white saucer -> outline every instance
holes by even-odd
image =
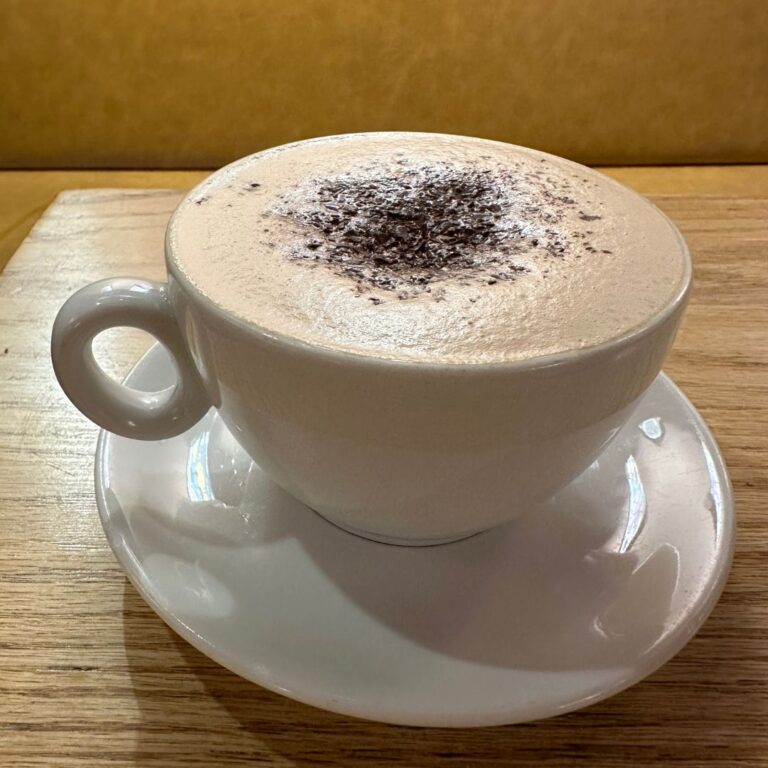
[[[730,563],[733,539],[733,511],[729,481],[716,444],[697,412],[671,381],[662,374],[645,395],[631,421],[596,463],[554,500],[513,523],[457,543],[427,548],[401,548],[360,539],[333,526],[278,489],[245,455],[213,412],[181,437],[149,444],[102,433],[97,449],[96,492],[105,535],[129,577],[144,598],[173,629],[208,656],[246,678],[289,697],[339,713],[406,725],[473,726],[513,723],[560,714],[595,702],[638,682],[678,652],[703,623],[721,593]],[[137,365],[126,381],[138,389],[159,389],[172,381],[171,364],[164,350],[156,345]]]

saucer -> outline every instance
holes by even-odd
[[[661,374],[639,402],[633,417],[597,461],[554,499],[511,523],[453,544],[422,548],[398,547],[358,538],[329,523],[275,486],[239,447],[214,411],[179,438],[143,443],[102,432],[96,455],[96,496],[105,533],[121,565],[141,595],[172,628],[202,652],[238,674],[275,692],[334,712],[391,723],[422,726],[481,726],[515,723],[564,713],[597,702],[641,680],[676,654],[701,626],[722,592],[731,559],[734,521],[730,484],[717,445],[693,406],[667,377]],[[125,380],[136,389],[157,390],[173,382],[173,366],[163,347],[154,346]]]

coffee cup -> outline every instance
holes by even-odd
[[[105,430],[137,440],[155,440],[177,436],[194,425],[210,408],[215,407],[236,440],[276,483],[329,521],[353,533],[388,543],[424,545],[453,541],[507,522],[550,498],[591,464],[629,417],[641,395],[658,374],[680,324],[690,288],[691,266],[685,243],[673,227],[683,274],[665,300],[640,324],[597,343],[519,359],[465,363],[435,359],[397,359],[379,353],[333,347],[261,326],[229,309],[199,287],[183,267],[178,238],[169,235],[184,225],[183,216],[211,187],[211,179],[188,194],[171,219],[165,246],[167,277],[165,284],[131,277],[103,280],[79,290],[61,307],[52,332],[52,354],[56,375],[67,396],[85,415]],[[99,368],[90,345],[99,332],[118,326],[136,327],[151,334],[171,353],[178,377],[175,386],[157,393],[138,392],[114,382]],[[252,156],[215,173],[212,179],[231,179],[255,161]]]

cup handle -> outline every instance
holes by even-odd
[[[76,407],[87,417],[106,430],[132,439],[151,440],[173,437],[188,429],[206,413],[210,405],[204,386],[184,341],[171,305],[166,284],[132,278],[117,278],[98,281],[74,293],[60,309],[53,326],[51,348],[54,371],[63,390]],[[148,332],[166,347],[175,362],[177,383],[159,392],[141,392],[117,383],[104,373],[93,356],[92,341],[102,331],[119,326],[134,327]]]

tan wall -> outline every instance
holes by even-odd
[[[768,0],[0,0],[0,167],[213,167],[263,147],[314,135],[377,129],[431,130],[478,135],[530,145],[590,163],[768,162]]]

